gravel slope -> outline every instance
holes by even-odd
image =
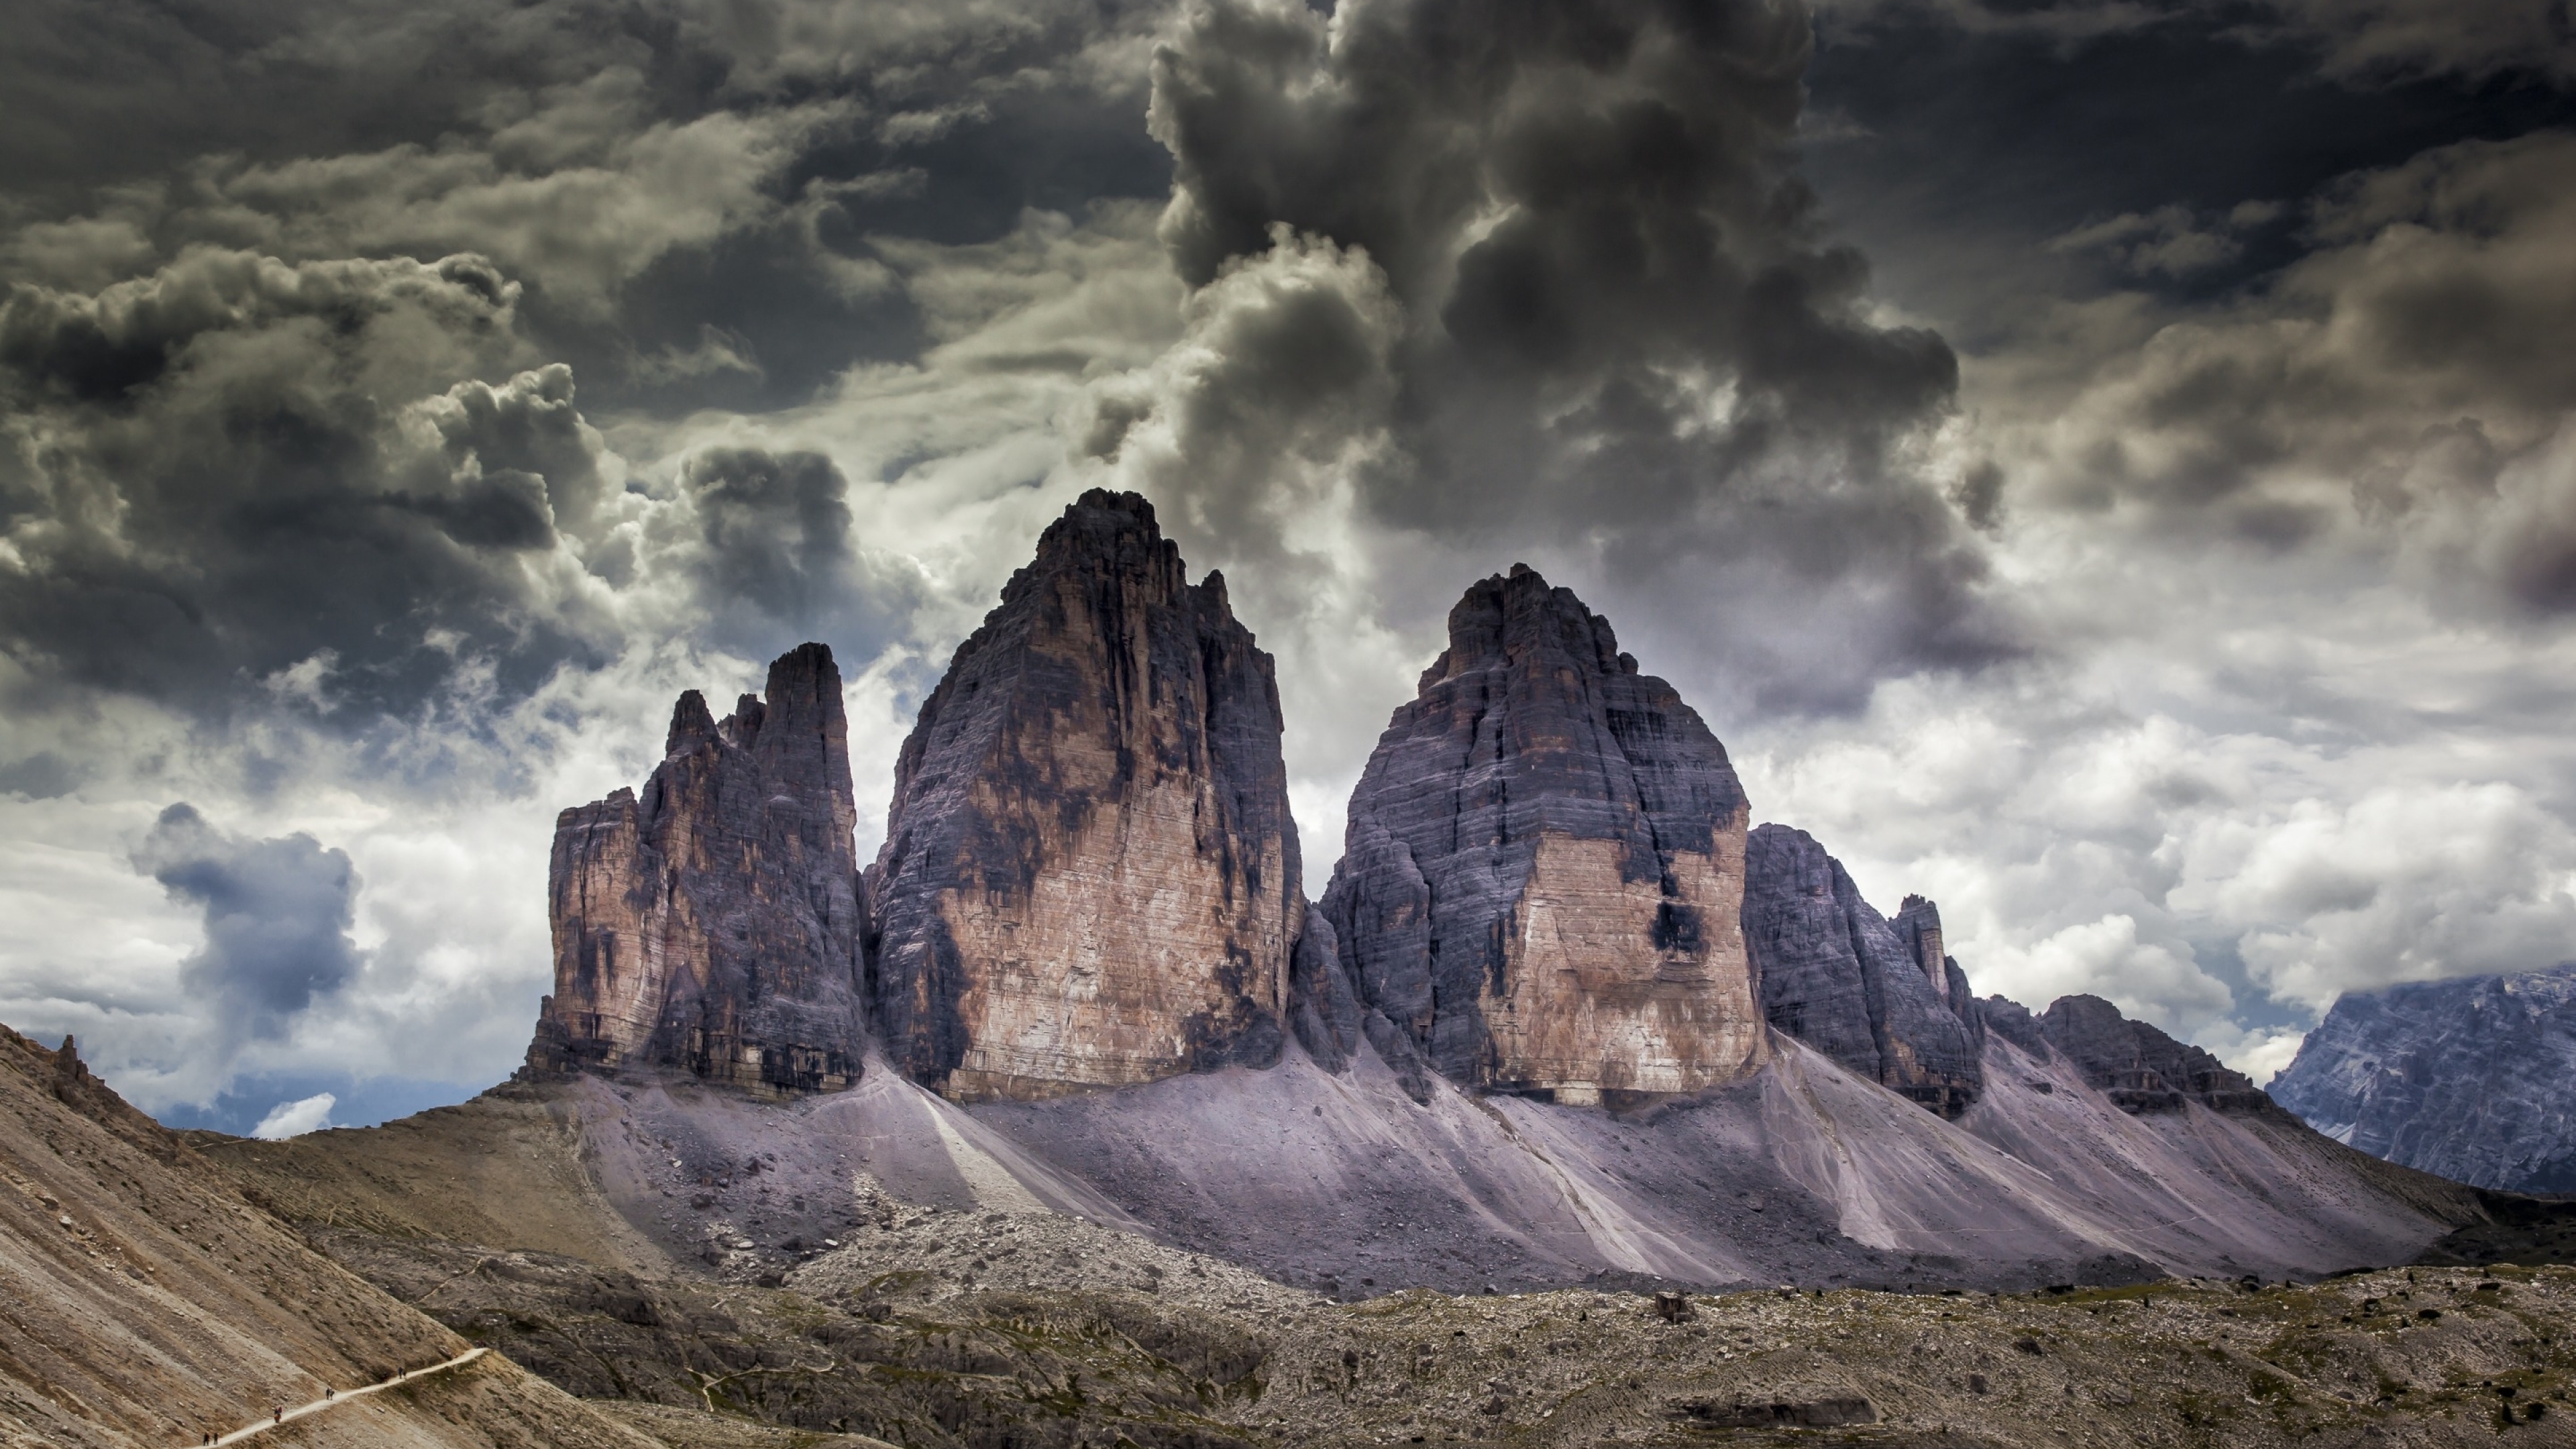
[[[62,1056],[0,1027],[0,1444],[116,1448],[194,1443],[207,1431],[227,1432],[280,1408],[455,1357],[469,1346],[446,1328],[316,1253],[284,1224],[245,1201],[229,1179]],[[260,1442],[324,1445],[642,1449],[652,1442],[502,1359],[488,1358],[284,1427]]]

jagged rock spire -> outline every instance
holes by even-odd
[[[639,795],[622,787],[602,801],[564,811],[558,819],[549,882],[557,987],[543,1004],[528,1066],[535,1076],[645,1064],[682,1068],[709,1079],[768,1090],[814,1090],[848,1085],[860,1074],[863,1038],[862,911],[852,838],[855,820],[840,676],[828,647],[809,642],[772,662],[764,696],[745,695],[720,723],[695,689],[682,694],[674,710],[664,757]]]

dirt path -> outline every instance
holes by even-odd
[[[343,1392],[288,1409],[268,1420],[259,1421],[206,1442],[220,1446],[245,1441],[262,1432],[279,1427],[284,1423],[472,1362],[487,1353],[488,1349],[477,1347],[437,1365],[405,1372],[383,1382]]]

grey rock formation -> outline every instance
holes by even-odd
[[[1967,1022],[1972,1035],[1981,1034],[1982,1027],[1964,971],[1956,960],[1946,954],[1944,934],[1936,904],[1923,896],[1908,894],[1901,903],[1900,911],[1892,925],[1899,939],[1934,988],[1944,1007]]]
[[[1945,955],[1937,907],[1920,897],[1909,897],[1893,924],[1865,901],[1843,867],[1805,832],[1769,823],[1749,836],[1743,929],[1760,978],[1764,1013],[1773,1028],[1798,1038],[1854,1072],[1883,1084],[1946,1117],[1957,1118],[1982,1090],[1981,1030],[1963,972]]]
[[[2397,986],[2377,993],[2345,993],[2304,1041],[2296,1059],[2269,1085],[2272,1098],[2330,1136],[2380,1157],[2478,1186],[2535,1192],[2576,1193],[2576,963],[2527,973]]]
[[[2129,1113],[2178,1110],[2189,1100],[2222,1111],[2261,1111],[2272,1104],[2248,1078],[2229,1069],[2203,1049],[2180,1042],[2148,1023],[2128,1020],[2111,1002],[2087,994],[2059,998],[2037,1022],[2042,1035],[2083,1073],[2088,1083]]]
[[[1308,906],[1305,926],[1292,955],[1289,995],[1289,1020],[1295,1035],[1311,1056],[1329,1071],[1342,1072],[1363,1039],[1364,1006],[1360,1002],[1340,959],[1338,937],[1320,907]]]
[[[2052,1050],[2036,1016],[2024,1005],[1999,994],[1972,1001],[1972,1014],[1981,1032],[2009,1042],[2034,1057],[2047,1058]]]
[[[1092,490],[1043,533],[1033,562],[1011,578],[997,607],[959,651],[900,752],[886,843],[869,876],[877,932],[874,993],[883,1043],[908,1074],[962,1099],[1042,1097],[1094,1086],[1128,1085],[1227,1063],[1276,1060],[1292,950],[1307,915],[1281,752],[1281,715],[1271,661],[1232,614],[1221,575],[1192,586],[1143,497]]]
[[[1767,1052],[1739,929],[1746,801],[1721,745],[1675,691],[1619,651],[1609,625],[1524,565],[1470,587],[1449,617],[1450,643],[1381,737],[1351,801],[1345,853],[1322,902],[1356,995],[1388,1023],[1363,1030],[1387,1038],[1391,1065],[1406,1059],[1398,1035],[1440,1072],[1464,1085],[1589,1104],[1614,1094],[1694,1091],[1758,1068]]]
[[[719,723],[696,690],[680,696],[663,758],[639,795],[626,789],[558,816],[549,883],[557,987],[543,1004],[527,1067],[534,1077],[641,1063],[684,1068],[700,1076],[758,1089],[813,1090],[848,1086],[860,1074],[863,1034],[860,886],[851,838],[855,820],[840,677],[828,647],[809,642],[772,663],[765,696],[742,695],[733,713]]]

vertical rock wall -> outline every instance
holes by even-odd
[[[674,712],[663,758],[639,795],[626,789],[559,815],[548,884],[557,985],[542,1007],[528,1069],[541,1075],[642,1063],[681,1067],[713,1080],[778,1091],[844,1087],[859,1076],[863,1025],[860,887],[851,839],[855,819],[840,678],[828,647],[807,643],[771,664],[765,697],[748,695],[719,723],[696,690],[683,694]]]
[[[869,876],[876,918],[874,999],[886,1048],[910,1074],[960,1099],[1042,1097],[1081,1087],[1139,1083],[1230,1060],[1275,1059],[1290,955],[1304,918],[1298,844],[1286,797],[1279,704],[1271,661],[1232,614],[1221,575],[1192,586],[1143,497],[1093,490],[1051,526],[926,703],[900,755],[886,843]]]
[[[1770,823],[1750,833],[1743,923],[1748,946],[1759,970],[1764,1011],[1772,1026],[1945,1116],[1955,1118],[1973,1103],[1983,1086],[1978,1019],[1963,972],[1944,953],[1937,907],[1919,897],[1909,897],[1893,924],[1863,900],[1844,868],[1805,832]]]
[[[1741,1075],[1767,1058],[1740,928],[1747,803],[1720,743],[1666,682],[1640,674],[1603,619],[1523,565],[1472,586],[1449,616],[1450,646],[1422,677],[1418,699],[1397,710],[1353,794],[1344,857],[1321,903],[1356,993],[1441,1072],[1464,1085],[1593,1103],[1607,1094],[1684,1092]]]

